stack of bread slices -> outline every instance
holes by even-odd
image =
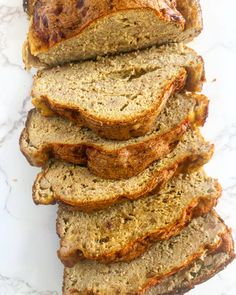
[[[21,150],[31,165],[43,167],[33,186],[33,199],[36,204],[46,205],[58,203],[57,232],[60,238],[59,258],[65,266],[63,286],[63,294],[135,295],[140,294],[182,294],[217,273],[234,259],[233,243],[230,230],[214,210],[221,193],[221,187],[217,180],[207,176],[202,167],[212,158],[214,147],[202,137],[199,128],[204,125],[208,111],[209,100],[200,93],[205,77],[203,59],[192,49],[185,45],[202,31],[201,9],[198,0],[30,0],[23,3],[30,17],[30,27],[23,51],[25,66],[40,68],[34,78],[32,93],[32,101],[35,107],[30,112],[20,139]]]

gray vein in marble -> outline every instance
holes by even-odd
[[[219,49],[220,47],[225,49],[228,50],[233,51],[231,52],[235,54],[235,49],[234,44],[232,44],[224,42],[217,42],[215,43],[210,47],[206,50],[204,51],[203,49],[202,54],[205,55],[206,55],[212,52],[213,51],[215,51]]]
[[[24,15],[23,9],[22,9],[19,7],[12,7],[4,5],[1,5],[0,8],[0,22],[1,24],[5,23],[9,23],[16,15],[19,17],[23,15]],[[21,0],[20,3],[22,2]]]
[[[229,183],[231,183],[227,186],[225,186],[224,191],[226,195],[232,198],[232,201],[233,199],[236,203],[236,197],[235,199],[236,193],[236,177],[233,177],[229,179]]]
[[[0,28],[4,25],[8,24],[9,23],[13,20],[14,17],[20,17],[25,13],[18,7],[10,7],[2,5],[1,7],[0,5]],[[15,67],[21,70],[25,70],[24,69],[22,66],[11,62],[9,59],[3,52],[4,49],[7,49],[6,42],[6,35],[1,32],[0,33],[0,62],[1,66],[10,66]]]
[[[11,194],[12,188],[8,179],[8,177],[6,173],[2,168],[1,166],[0,169],[0,174],[2,179],[1,181],[5,184],[6,188],[6,193],[4,203],[3,209],[6,213],[12,217],[14,217],[9,210],[7,204],[8,206],[8,202]]]
[[[29,283],[23,280],[16,278],[15,278],[4,276],[0,274],[0,294],[3,295],[57,295],[59,294],[55,291],[38,291],[33,288]]]
[[[21,65],[14,63],[12,63],[9,59],[2,51],[4,48],[1,48],[0,51],[0,59],[1,57],[0,62],[1,66],[4,67],[8,66],[16,68],[22,71],[24,71],[24,69]],[[0,37],[1,39],[1,34]]]
[[[216,152],[223,152],[227,151],[227,152],[231,151],[236,150],[236,121],[234,124],[233,122],[230,126],[226,126],[214,139],[214,140],[216,147]]]
[[[22,106],[19,112],[17,113],[21,116],[18,119],[13,122],[12,126],[5,134],[5,135],[0,138],[0,148],[8,138],[13,135],[15,131],[17,131],[19,127],[22,128],[22,126],[24,123],[27,116],[28,110],[28,103],[30,103],[32,97],[28,96],[23,100],[22,105]],[[0,127],[5,127],[6,124],[4,122]]]
[[[233,53],[235,54],[235,52],[236,44],[224,42],[225,43],[219,43],[219,46],[227,50],[229,50]]]

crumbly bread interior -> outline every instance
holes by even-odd
[[[89,61],[40,71],[35,78],[32,92],[33,102],[38,107],[42,106],[42,101],[47,100],[51,106],[79,111],[92,117],[102,120],[114,122],[123,122],[136,118],[143,115],[147,112],[156,111],[157,107],[161,105],[163,100],[164,94],[177,77],[183,75],[183,68],[189,69],[189,79],[192,79],[192,72],[194,68],[194,74],[197,67],[201,67],[202,63],[202,59],[192,50],[180,44],[172,45],[159,48],[153,48],[146,50],[108,58],[106,57],[102,58],[97,61]],[[199,74],[201,78],[202,73],[200,70]]]
[[[176,147],[172,152],[162,159],[151,164],[148,168],[138,175],[128,179],[116,180],[107,180],[96,176],[91,173],[88,168],[59,161],[52,161],[38,177],[34,185],[34,192],[33,196],[36,203],[43,204],[49,204],[57,201],[61,201],[68,204],[76,205],[80,208],[87,208],[99,206],[100,203],[104,205],[124,199],[136,199],[144,194],[152,191],[156,186],[161,184],[162,179],[159,180],[160,174],[166,173],[166,170],[173,170],[172,176],[178,166],[182,166],[179,171],[191,168],[196,168],[203,162],[208,160],[212,154],[213,150],[212,145],[204,141],[198,130],[188,130]]]
[[[206,250],[210,248],[217,248],[221,240],[221,236],[227,231],[226,227],[220,219],[212,213],[195,219],[176,236],[168,240],[159,242],[155,244],[146,252],[140,257],[128,263],[117,263],[108,265],[87,260],[81,261],[74,268],[65,268],[64,285],[64,295],[71,294],[72,290],[75,292],[98,294],[139,294],[145,288],[158,282],[158,278],[162,278],[171,272],[177,272],[179,268],[185,266],[198,259],[206,256]]]
[[[209,211],[215,204],[220,194],[220,186],[216,180],[206,176],[202,170],[191,174],[181,174],[169,182],[158,194],[147,197],[131,202],[126,202],[112,206],[105,210],[89,213],[68,210],[63,206],[59,207],[57,224],[58,232],[62,239],[60,254],[65,257],[69,254],[74,254],[78,251],[83,256],[94,259],[100,259],[108,257],[114,253],[118,252],[140,240],[144,240],[147,237],[156,234],[156,239],[165,237],[171,234],[181,221],[187,219],[188,213],[190,217],[196,206],[203,205],[205,212]]]

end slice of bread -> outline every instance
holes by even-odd
[[[209,212],[216,204],[221,192],[221,188],[219,184],[215,179],[209,178],[201,171],[190,174],[181,174],[172,180],[157,194],[153,195],[131,202],[126,202],[112,206],[107,209],[91,213],[72,211],[64,206],[59,206],[57,225],[58,233],[61,238],[61,246],[59,252],[59,256],[65,265],[72,266],[80,259],[84,258],[106,262],[116,261],[128,261],[140,256],[155,240],[165,240],[178,233],[192,218]]]
[[[75,0],[66,1],[26,0],[24,6],[31,16],[31,20],[29,32],[27,40],[27,48],[28,54],[23,56],[26,66],[48,66],[53,66],[78,60],[90,59],[99,56],[109,54],[115,54],[149,47],[155,45],[177,42],[186,42],[190,41],[200,33],[202,29],[202,21],[200,5],[198,0],[170,0],[143,1],[139,0],[133,1],[129,0],[113,1],[112,4],[104,0],[77,1]],[[29,60],[26,58],[32,56]]]
[[[116,294],[143,294],[156,285],[158,291],[158,285],[164,283],[168,277],[173,276],[183,269],[188,267],[200,260],[207,262],[210,256],[219,253],[225,253],[229,255],[218,265],[218,270],[234,258],[232,237],[230,232],[221,219],[213,212],[201,217],[199,217],[193,220],[176,236],[164,241],[157,242],[146,252],[140,257],[128,263],[124,262],[105,264],[87,260],[81,261],[72,268],[65,268],[63,295],[78,293],[79,294],[101,294],[105,295]],[[168,293],[165,289],[160,294]],[[182,288],[182,281],[180,285],[175,286]],[[212,269],[210,273],[215,273]],[[189,283],[187,287],[191,287]]]
[[[177,295],[184,294],[190,290],[196,287],[196,285],[203,283],[210,279],[215,275],[222,270],[235,259],[235,256],[232,249],[218,249],[217,253],[208,254],[202,259],[200,259],[191,264],[192,265],[181,270],[177,273],[168,277],[163,280],[156,286],[148,290],[145,294],[148,295]],[[226,242],[223,242],[222,246],[224,246]]]
[[[144,136],[137,138],[121,142],[101,139],[88,129],[84,128],[79,128],[74,124],[59,117],[44,117],[34,110],[29,113],[25,128],[21,135],[20,142],[21,150],[31,164],[38,166],[44,166],[50,158],[55,158],[77,164],[87,164],[90,171],[97,176],[108,179],[117,179],[128,178],[138,174],[144,170],[153,162],[167,155],[174,147],[186,131],[188,126],[203,126],[208,112],[208,99],[202,95],[181,93],[174,96],[169,99],[166,106],[157,119],[155,124],[150,132]]]
[[[33,188],[33,198],[35,203],[44,205],[53,204],[56,202],[61,202],[73,206],[74,210],[90,211],[104,208],[124,200],[134,200],[144,196],[153,192],[157,192],[177,173],[189,172],[198,168],[209,161],[213,153],[214,146],[204,141],[198,129],[194,131],[190,129],[186,133],[173,151],[164,158],[155,162],[140,174],[131,178],[122,180],[107,180],[97,177],[89,172],[88,168],[59,161],[53,161],[38,175]]]
[[[97,61],[91,61],[53,68],[41,71],[35,76],[32,92],[32,103],[40,110],[43,115],[57,114],[83,126],[90,128],[101,137],[118,140],[125,140],[146,134],[154,125],[157,117],[165,105],[167,100],[170,96],[184,87],[186,81],[186,90],[193,91],[200,89],[203,81],[204,69],[203,60],[191,49],[179,44],[174,45],[148,49],[140,52],[136,52],[112,57],[104,57]]]

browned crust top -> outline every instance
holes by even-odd
[[[148,0],[79,0],[69,0],[65,1],[61,0],[39,0],[33,1],[31,0],[25,5],[31,14],[33,13],[31,31],[33,38],[38,46],[38,49],[49,48],[64,40],[75,36],[91,23],[100,18],[105,16],[122,10],[139,9],[150,9],[154,10],[157,16],[164,21],[174,23],[181,28],[184,29],[185,20],[175,7],[176,5],[175,1],[165,0],[152,1]]]

